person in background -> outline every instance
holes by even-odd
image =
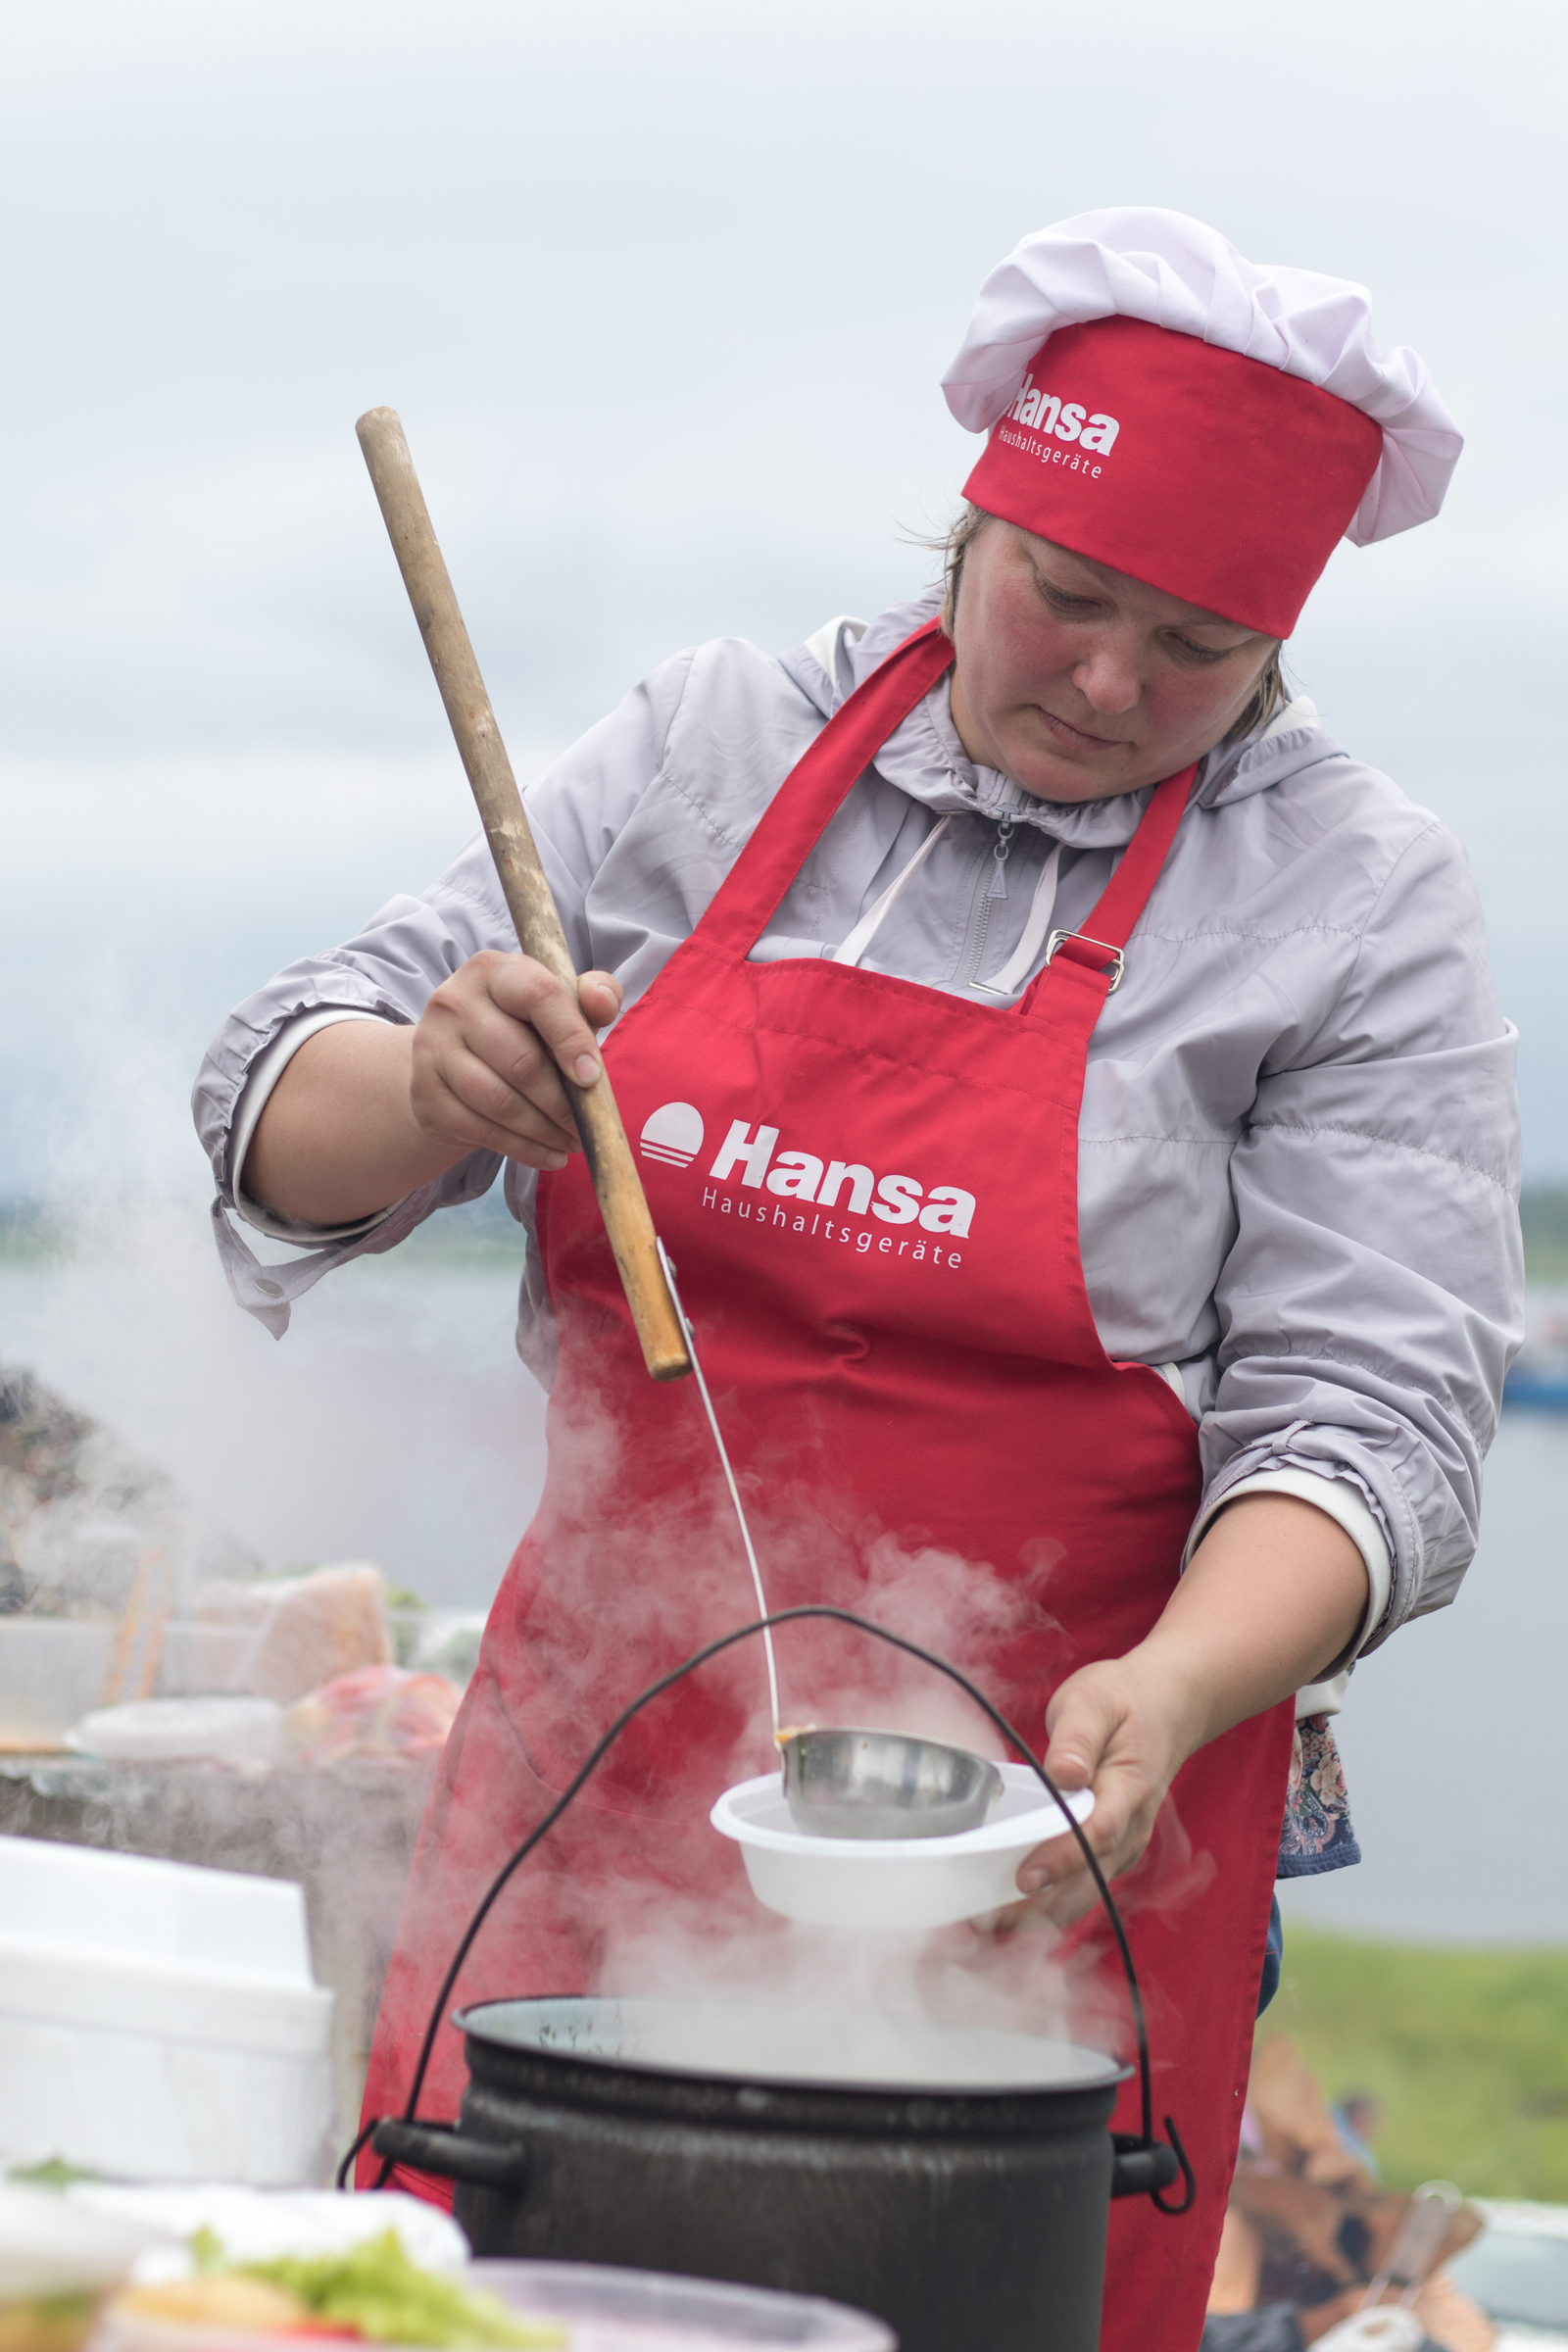
[[[1330,2111],[1340,2140],[1346,2151],[1374,2181],[1382,2177],[1371,2145],[1382,2124],[1382,2111],[1379,2101],[1369,2092],[1354,2090],[1346,2092]]]

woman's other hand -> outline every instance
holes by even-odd
[[[1059,1685],[1047,1710],[1047,1766],[1064,1793],[1092,1786],[1097,1800],[1085,1834],[1107,1879],[1131,1869],[1145,1852],[1170,1784],[1187,1757],[1221,1733],[1321,1678],[1354,1642],[1366,1611],[1369,1580],[1361,1551],[1328,1512],[1291,1495],[1258,1494],[1241,1496],[1216,1516],[1150,1637],[1123,1657],[1083,1667]],[[992,1916],[990,1927],[1006,1928],[1039,1914],[1064,1926],[1084,1915],[1098,1898],[1094,1881],[1070,1832],[1034,1849],[1020,1865],[1017,1882],[1023,1900]]]
[[[1084,1667],[1058,1687],[1048,1710],[1048,1769],[1065,1795],[1092,1787],[1096,1797],[1086,1834],[1107,1880],[1129,1870],[1142,1856],[1152,1836],[1157,1811],[1180,1766],[1200,1743],[1187,1694],[1139,1648],[1125,1657]],[[1025,1900],[992,1917],[992,1927],[1009,1927],[1036,1913],[1066,1926],[1092,1909],[1099,1895],[1076,1839],[1068,1833],[1034,1849],[1019,1868],[1016,1881]]]
[[[471,957],[431,996],[417,1025],[368,1019],[339,1022],[309,1037],[289,1060],[257,1125],[242,1171],[247,1196],[301,1227],[335,1228],[368,1217],[434,1180],[472,1151],[488,1150],[535,1169],[559,1169],[579,1147],[562,1072],[589,1088],[603,1072],[594,1031],[613,1021],[622,1004],[618,983],[602,971],[581,976],[576,994],[531,957],[486,951]]]

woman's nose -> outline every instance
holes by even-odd
[[[1102,646],[1080,662],[1073,671],[1073,684],[1095,710],[1105,717],[1124,714],[1137,705],[1141,692],[1141,683],[1136,664],[1127,652],[1112,643]]]

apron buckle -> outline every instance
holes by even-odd
[[[1056,930],[1051,934],[1047,944],[1045,961],[1048,968],[1060,948],[1069,942],[1076,942],[1100,951],[1110,959],[1111,975],[1107,994],[1114,993],[1121,983],[1125,968],[1125,956],[1121,949],[1079,932],[1063,930]],[[1074,961],[1087,960],[1074,957]]]

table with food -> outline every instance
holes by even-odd
[[[75,2187],[0,2184],[0,2343],[7,2352],[268,2352],[312,2342],[382,2344],[400,2352],[446,2346],[452,2352],[738,2352],[742,2345],[812,2344],[831,2352],[897,2352],[888,2330],[864,2316],[805,2298],[564,2265],[473,2262],[457,2225],[419,2201],[397,2193],[371,2201],[319,2192],[265,2194],[241,2187],[126,2188],[84,2182]]]

